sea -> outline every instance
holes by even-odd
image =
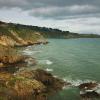
[[[51,73],[56,77],[58,77],[62,79],[67,82],[69,82],[75,86],[77,86],[82,83],[85,82],[93,81],[94,82],[100,82],[100,39],[94,38],[79,38],[77,39],[48,39],[49,43],[46,45],[40,44],[42,45],[30,46],[26,47],[22,52],[23,54],[28,55],[36,59],[37,64],[35,67],[37,68],[41,68]],[[66,86],[65,88],[54,95],[53,95],[49,97],[49,100],[81,100],[79,93],[80,92],[78,88],[74,87],[68,87]],[[34,66],[33,66],[29,68],[33,68]],[[98,100],[100,99],[96,99],[94,100]]]

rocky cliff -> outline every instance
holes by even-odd
[[[29,66],[35,66],[36,64],[36,62],[34,58],[27,56],[23,55],[16,50],[15,46],[25,46],[30,45],[43,43],[47,43],[47,42],[43,36],[40,33],[31,31],[29,29],[25,28],[18,27],[11,24],[10,25],[6,23],[0,22],[0,100],[47,100],[48,95],[49,95],[58,91],[61,90],[65,83],[65,82],[58,78],[53,77],[53,75],[41,69],[28,69]],[[22,69],[24,70],[21,70]]]
[[[64,39],[75,38],[100,38],[100,35],[94,34],[80,34],[68,31],[63,31],[58,29],[54,29],[50,28],[42,27],[27,25],[17,24],[11,23],[7,23],[0,21],[0,35],[4,35],[5,37],[5,35],[11,37],[13,40],[13,44],[11,45],[15,45],[14,44],[19,46],[20,45],[28,45],[40,43],[46,43],[48,42],[44,39],[47,38],[60,38]]]
[[[38,44],[43,43],[43,44],[47,43],[46,39],[39,33],[34,31],[35,30],[29,29],[30,28],[20,26],[20,25],[8,23],[0,22],[0,44],[6,46],[13,46],[11,47],[18,46],[24,46]]]

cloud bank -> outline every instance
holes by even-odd
[[[33,16],[45,18],[59,19],[66,18],[70,16],[77,16],[81,15],[88,16],[92,14],[92,15],[96,14],[94,15],[100,14],[100,0],[0,0],[0,8],[14,8],[16,7],[29,12],[30,15]]]
[[[77,26],[78,25],[80,25],[80,29],[82,29],[84,25],[85,29],[87,31],[91,29],[89,28],[86,28],[85,26],[87,26],[89,27],[90,24],[91,28],[93,24],[95,28],[94,30],[96,30],[96,26],[99,33],[100,29],[99,31],[98,27],[100,24],[100,19],[99,21],[100,13],[100,0],[0,0],[0,9],[20,9],[22,13],[23,12],[28,14],[28,16],[39,18],[42,20],[50,20],[48,21],[49,23],[51,19],[52,20],[56,21],[56,19],[59,23],[61,20],[64,24],[65,22],[67,23],[70,25],[70,24],[72,21],[73,20],[75,20],[75,24],[74,21],[73,24]],[[93,19],[94,21],[90,20]],[[68,23],[69,21],[71,22],[69,23]]]

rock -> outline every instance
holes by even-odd
[[[34,79],[35,80],[31,80],[23,77],[14,77],[13,79],[8,82],[7,81],[7,86],[8,88],[12,88],[13,89],[17,92],[18,96],[23,97],[21,96],[26,97],[29,95],[35,95],[37,93],[41,93],[45,90],[45,86],[40,82]]]
[[[12,74],[4,72],[0,72],[0,81],[7,81],[11,79],[12,78]]]
[[[35,65],[36,63],[35,59],[34,59],[31,57],[25,56],[18,53],[17,52],[14,48],[9,47],[5,47],[0,45],[0,52],[3,52],[1,53],[0,54],[0,69],[7,67],[10,67],[8,68],[13,67],[21,67],[25,66],[26,67],[31,65]]]
[[[90,92],[86,92],[79,95],[83,98],[89,99],[87,98],[100,98],[100,94],[96,93],[98,92],[92,91]]]
[[[25,70],[18,72],[14,74],[12,74],[4,72],[0,73],[0,87],[1,85],[2,89],[0,89],[0,94],[1,94],[0,96],[4,98],[4,97],[8,99],[9,98],[11,100],[15,100],[16,97],[16,100],[47,100],[47,96],[51,93],[51,94],[58,91],[58,90],[62,89],[62,88],[64,84],[64,82],[60,79],[53,77],[53,75],[45,71],[40,69],[35,69],[37,70]]]
[[[80,96],[83,98],[100,98],[100,92],[97,91],[100,90],[100,86],[99,83],[95,82],[90,82],[88,83],[84,83],[79,85],[80,92]]]
[[[30,66],[36,65],[36,62],[34,58],[30,57],[26,57],[25,60],[25,61],[29,67]]]
[[[79,88],[82,89],[93,89],[94,88],[99,84],[94,82],[90,82],[88,83],[84,83],[79,85]]]
[[[40,69],[35,69],[37,70],[26,71],[22,71],[16,74],[19,76],[22,76],[26,78],[35,79],[39,81],[44,84],[47,88],[48,92],[52,92],[50,91],[55,92],[57,92],[55,91],[61,90],[65,83],[65,82],[60,79],[53,77],[53,75],[45,71]]]
[[[0,63],[0,68],[4,67],[4,64],[2,63]]]
[[[14,56],[10,55],[8,56],[4,56],[0,57],[0,61],[5,64],[12,64],[24,61],[25,57],[24,56],[16,55]]]
[[[17,45],[16,41],[15,41],[10,37],[5,35],[1,35],[3,36],[0,36],[0,44],[4,46],[8,46],[15,47],[13,46]]]
[[[4,73],[0,73],[0,97],[4,97],[2,98],[6,97],[7,99],[8,100],[15,100],[16,97],[16,100],[24,100],[22,99],[27,100],[47,100],[42,98],[44,97],[42,97],[45,92],[46,87],[45,86],[45,85],[41,83],[41,82],[34,79],[30,79],[20,76],[13,75],[8,73],[2,72]],[[40,95],[42,99],[37,99],[40,98]]]

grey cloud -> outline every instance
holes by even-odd
[[[82,6],[78,5],[71,5],[73,6],[59,7],[49,7],[43,8],[45,7],[39,8],[34,8],[33,10],[29,11],[30,13],[30,15],[38,17],[48,18],[61,19],[67,18],[72,16],[76,17],[74,16],[79,16],[79,14],[82,18],[82,16],[86,17],[84,16],[90,16],[91,14],[91,17],[94,13],[95,15],[98,14],[100,11],[100,9],[98,7],[90,5],[80,5]]]
[[[32,8],[36,7],[43,6],[41,7],[46,6],[66,6],[70,5],[68,6],[73,5],[90,5],[88,4],[93,5],[98,5],[99,7],[100,3],[100,0],[0,0],[0,6],[2,6],[2,7],[4,6],[8,7],[6,6],[10,7],[19,6],[22,8],[27,7],[25,8],[29,8],[34,7]],[[23,7],[20,6],[21,4],[22,6]]]
[[[0,8],[4,8],[2,7],[8,8],[12,8],[17,7],[25,11],[29,12],[30,15],[33,16],[44,18],[62,19],[67,18],[70,16],[81,16],[96,15],[100,14],[100,0],[0,0]]]

